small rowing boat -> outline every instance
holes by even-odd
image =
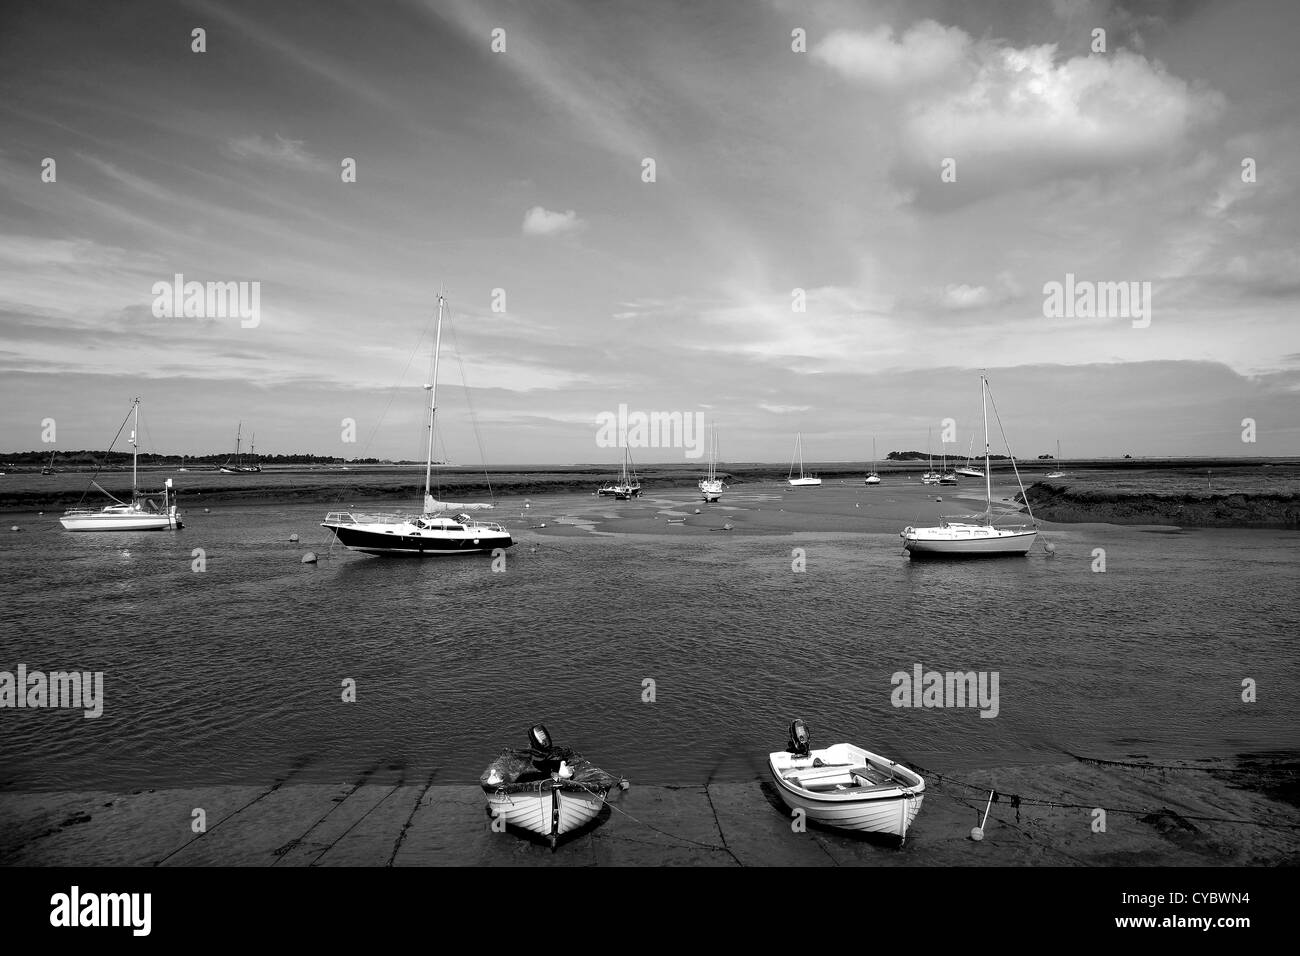
[[[587,825],[598,815],[611,788],[626,785],[626,781],[604,771],[573,750],[555,746],[545,726],[537,723],[528,732],[530,747],[525,750],[504,750],[481,775],[480,780],[493,820],[547,837],[553,852],[559,837]]]
[[[787,749],[769,754],[769,768],[781,798],[788,807],[804,811],[808,819],[837,828],[894,835],[903,839],[921,807],[926,783],[919,774],[894,761],[848,743],[841,743],[821,750],[810,750],[807,727],[802,720],[795,720],[790,727],[790,739]]]

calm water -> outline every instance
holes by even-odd
[[[104,788],[269,782],[293,773],[296,780],[395,779],[471,783],[501,746],[521,746],[528,723],[543,719],[557,739],[642,784],[754,778],[794,715],[808,720],[817,746],[849,739],[889,755],[946,770],[1060,760],[1066,751],[1106,757],[1192,758],[1300,745],[1296,642],[1300,629],[1295,532],[1206,530],[1171,534],[1108,526],[1048,526],[1057,556],[979,563],[911,564],[893,534],[543,536],[524,529],[503,573],[491,573],[489,559],[385,561],[330,549],[319,522],[323,505],[299,505],[192,510],[181,533],[66,535],[50,516],[6,516],[25,532],[0,534],[0,669],[105,671],[105,715],[88,721],[77,711],[0,710],[0,789]],[[920,663],[927,669],[999,671],[1000,714],[983,720],[976,710],[899,709],[891,706],[890,674]],[[1242,704],[1239,685],[1246,676],[1258,681],[1259,702]],[[791,547],[808,548],[808,573],[791,573]],[[1108,573],[1091,573],[1091,548],[1107,548]],[[358,682],[357,703],[339,700],[344,678]],[[193,548],[206,549],[207,572],[191,572]],[[645,678],[656,681],[656,702],[641,702]],[[315,567],[298,562],[308,548],[325,558]],[[535,516],[561,505],[535,499]]]

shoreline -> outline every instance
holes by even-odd
[[[1272,752],[1164,766],[1077,758],[1068,763],[971,771],[957,779],[926,770],[926,800],[904,844],[812,825],[802,834],[791,828],[791,816],[766,780],[693,786],[638,786],[615,792],[592,826],[563,837],[554,855],[539,838],[491,832],[480,787],[438,785],[436,771],[425,780],[376,783],[305,784],[282,780],[262,786],[213,786],[119,793],[96,791],[0,792],[0,866],[317,866],[615,865],[818,866],[847,865],[954,866],[1013,865],[1247,866],[1293,865],[1300,861],[1300,811],[1296,799],[1300,753]],[[980,843],[969,838],[989,796],[984,787],[998,790]],[[203,810],[206,831],[194,833],[195,809]],[[1104,832],[1096,831],[1097,807],[1106,809]]]
[[[1172,494],[1130,492],[1095,489],[1073,489],[1065,485],[1038,481],[1015,498],[1017,502],[1029,501],[1036,517],[1058,523],[1102,523],[1122,525],[1166,525],[1184,527],[1258,529],[1300,529],[1300,492],[1212,492]]]
[[[917,478],[923,467],[882,470],[882,484],[866,489],[860,468],[822,471],[826,485],[817,489],[790,489],[783,473],[767,468],[722,473],[728,487],[719,503],[705,506],[695,491],[700,474],[692,468],[646,468],[641,474],[643,496],[624,503],[594,494],[609,476],[596,470],[503,473],[440,475],[437,496],[458,501],[497,500],[499,514],[524,517],[522,503],[537,497],[534,518],[551,505],[573,515],[610,517],[611,508],[620,512],[606,531],[663,530],[665,520],[685,519],[688,527],[709,522],[691,514],[697,508],[738,519],[752,531],[787,518],[759,517],[756,512],[816,513],[823,530],[862,529],[864,519],[887,518],[878,530],[935,520],[955,507],[931,508],[930,503],[961,501],[966,509],[979,510],[983,507],[983,481],[967,478],[957,487],[925,486]],[[1018,494],[1010,468],[996,470],[996,502],[1022,512],[1026,495],[1037,518],[1050,523],[1291,530],[1300,528],[1300,475],[1289,469],[1268,470],[1248,467],[1212,473],[1152,471],[1118,477],[1106,472],[1078,472],[1063,480],[1045,481],[1024,473],[1025,496]],[[417,506],[423,492],[423,475],[381,472],[327,476],[298,473],[266,473],[250,476],[182,475],[177,490],[182,516],[197,517],[213,505],[316,505],[326,510],[406,511]],[[53,517],[84,500],[104,500],[95,492],[86,493],[83,475],[55,476],[47,486],[38,478],[0,488],[0,511],[12,515]],[[141,478],[145,488],[161,483],[161,473]],[[108,490],[119,495],[128,494],[109,482]],[[600,517],[577,523],[604,523]]]

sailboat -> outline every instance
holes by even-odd
[[[1054,461],[1054,470],[1043,477],[1053,479],[1066,477],[1065,473],[1061,471],[1060,460],[1060,443],[1058,439],[1057,444],[1056,457]]]
[[[716,427],[713,428],[711,438],[711,455],[708,475],[699,482],[699,489],[706,502],[714,502],[718,501],[725,486],[717,476],[716,464],[717,460],[717,444]]]
[[[431,487],[438,365],[445,298],[439,293],[435,340],[432,358],[431,383],[423,386],[430,394],[423,512],[419,515],[355,514],[348,512],[329,512],[322,523],[347,549],[375,555],[414,556],[437,556],[493,552],[514,545],[509,532],[497,523],[479,521],[467,512],[494,507],[485,503],[464,504],[438,501],[432,496]],[[458,512],[449,516],[442,512]]]
[[[822,478],[805,475],[802,454],[801,433],[796,437],[795,455],[799,468],[799,478],[793,477],[794,467],[793,459],[788,479],[788,483],[791,487],[818,486],[822,485]]]
[[[933,462],[931,450],[932,446],[932,429],[928,429],[927,434],[927,444],[928,466],[927,470],[923,475],[921,480],[925,484],[938,484],[940,479],[939,473],[935,472],[933,468]]]
[[[938,483],[942,485],[956,485],[959,481],[958,475],[954,472],[949,470],[946,461],[946,443],[945,441],[942,457],[942,462],[940,475]]]
[[[261,469],[259,464],[244,465],[241,450],[241,442],[242,422],[240,422],[237,431],[236,455],[233,462],[229,459],[219,467],[220,472],[230,474],[237,474],[260,473]],[[256,447],[250,444],[250,457],[255,457],[252,450]],[[255,440],[255,433],[253,439]]]
[[[185,457],[183,454],[180,465],[177,469],[178,473],[183,473],[188,472],[189,469],[185,467]]]
[[[119,531],[174,530],[182,527],[171,479],[166,479],[162,493],[142,494],[138,489],[138,443],[137,439],[139,398],[135,398],[128,418],[135,417],[129,439],[133,449],[131,502],[124,502],[114,497],[92,480],[92,485],[116,503],[99,509],[77,507],[67,510],[59,521],[67,531]]]
[[[876,442],[873,437],[873,453],[871,470],[864,480],[864,484],[869,485],[874,485],[879,484],[881,480],[876,470]]]
[[[989,446],[987,412],[988,391],[987,377],[981,374],[981,389],[985,437],[986,507],[983,514],[964,516],[958,519],[941,517],[939,527],[919,528],[907,527],[900,535],[906,549],[912,557],[1022,556],[1028,552],[1037,536],[1037,528],[1024,525],[998,527],[993,524],[991,486],[989,476]]]
[[[641,487],[630,459],[630,450],[625,444],[625,455],[620,480],[613,486],[613,495],[616,500],[627,500],[640,495]]]
[[[52,450],[49,463],[41,468],[41,475],[50,475],[57,474],[53,466],[56,452]]]
[[[970,477],[981,478],[985,477],[984,473],[973,466],[972,454],[973,448],[973,433],[968,448],[968,454],[965,465],[955,469],[955,474]]]

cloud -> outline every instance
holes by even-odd
[[[539,205],[528,210],[523,218],[522,230],[524,235],[541,236],[553,236],[573,233],[585,227],[586,222],[578,217],[574,209],[562,213],[548,210]]]
[[[883,26],[867,33],[847,30],[835,30],[813,49],[813,58],[824,63],[845,76],[877,87],[893,88],[932,81],[952,72],[968,57],[972,39],[957,27],[945,27],[932,20],[925,20],[914,25],[895,41],[892,28]]]
[[[258,134],[233,140],[228,143],[229,150],[239,158],[248,158],[261,159],[292,168],[317,171],[329,168],[328,164],[305,149],[304,141],[288,139],[276,133],[274,141],[266,140]]]
[[[805,412],[812,410],[812,406],[806,405],[776,405],[760,403],[758,407],[765,411],[776,414],[785,414]]]
[[[856,84],[892,96],[902,134],[900,143],[915,161],[926,163],[926,177],[941,157],[956,157],[960,171],[963,160],[994,158],[1000,166],[1022,167],[1041,177],[1045,165],[1070,168],[1120,165],[1177,147],[1191,129],[1217,117],[1225,107],[1224,97],[1216,91],[1196,88],[1168,72],[1162,63],[1129,50],[1060,59],[1055,43],[1017,47],[1002,41],[972,38],[963,31],[927,20],[915,25],[896,39],[888,26],[869,32],[835,31],[813,49],[814,59]]]

